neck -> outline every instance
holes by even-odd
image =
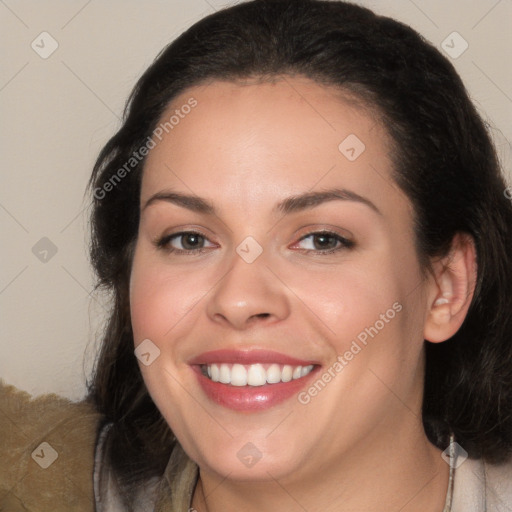
[[[441,451],[429,443],[421,425],[416,424],[416,428],[392,432],[388,436],[376,435],[367,437],[336,460],[328,461],[300,473],[294,470],[287,478],[275,479],[269,474],[268,480],[255,482],[239,481],[205,470],[200,470],[200,478],[193,497],[192,507],[199,512],[218,512],[276,510],[283,512],[336,512],[354,510],[364,510],[368,512],[380,512],[384,510],[439,512],[443,509],[448,486],[449,468],[441,457]]]

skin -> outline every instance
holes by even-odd
[[[130,283],[130,297],[135,346],[148,338],[160,349],[160,356],[141,370],[150,394],[189,456],[201,467],[192,505],[199,511],[271,510],[294,511],[441,511],[447,491],[448,467],[437,448],[426,439],[421,420],[425,339],[439,343],[455,333],[465,317],[474,285],[474,249],[470,240],[456,237],[451,255],[433,263],[433,272],[424,277],[414,248],[412,204],[392,181],[388,135],[375,116],[335,89],[298,77],[284,77],[272,83],[232,83],[219,81],[186,90],[169,105],[169,115],[193,96],[198,105],[151,150],[145,165],[141,194],[141,218]],[[403,309],[306,405],[295,397],[262,412],[237,412],[211,402],[202,391],[187,360],[204,352],[222,348],[269,349],[331,367],[363,330],[373,324],[397,302]],[[334,188],[350,190],[374,204],[378,211],[355,200],[329,200],[312,207],[286,214],[274,210],[277,204],[290,197]],[[166,200],[147,201],[156,194],[170,191],[197,196],[214,205],[215,214],[197,212]],[[173,238],[174,252],[155,246],[159,238],[189,230],[202,232],[206,242],[192,253],[177,252],[190,238]],[[357,159],[350,162],[337,147],[350,134],[355,134],[367,146]],[[247,264],[235,250],[248,235],[254,238],[264,251],[253,263]],[[347,248],[331,237],[327,245],[338,250],[328,253],[312,233],[327,229],[355,243]],[[236,453],[249,441],[261,452],[261,459],[251,468],[242,464]]]

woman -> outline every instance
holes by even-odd
[[[113,306],[89,395],[104,418],[96,448],[94,477],[96,508],[101,511],[120,510],[366,510],[478,511],[511,508],[512,386],[512,209],[489,136],[451,63],[409,27],[343,1],[249,1],[202,19],[165,49],[140,79],[129,100],[123,125],[100,153],[90,182],[94,197],[92,259],[101,286],[112,292]]]

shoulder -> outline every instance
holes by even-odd
[[[0,430],[2,434],[2,443],[0,443],[0,458],[7,463],[0,465],[0,509],[15,510],[49,510],[84,511],[93,510],[93,498],[92,479],[94,450],[100,418],[91,403],[83,402],[74,402],[54,394],[45,395],[33,398],[27,393],[5,384],[0,379]]]
[[[509,510],[512,503],[512,458],[499,465],[490,464],[478,459],[467,459],[456,469],[452,512],[481,512],[493,510],[500,511]]]
[[[510,510],[512,506],[512,458],[509,458],[506,462],[498,465],[484,464],[484,468],[486,477],[486,487],[488,499],[488,510]]]

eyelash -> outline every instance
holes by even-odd
[[[306,239],[310,237],[319,236],[323,235],[330,238],[334,238],[337,242],[337,247],[327,250],[305,249],[298,249],[305,253],[309,253],[313,252],[319,255],[327,255],[335,253],[344,250],[353,248],[355,244],[353,241],[343,237],[337,233],[332,231],[324,230],[320,230],[318,231],[313,231],[301,237],[294,245],[296,245]]]
[[[206,248],[190,249],[189,250],[183,249],[177,249],[170,246],[171,241],[187,235],[195,235],[200,237],[207,241],[209,238],[202,233],[198,231],[185,231],[167,235],[157,240],[155,244],[158,249],[164,250],[169,253],[177,253],[181,255],[195,255],[200,254],[208,250],[210,248]]]
[[[158,249],[163,250],[169,253],[175,253],[181,255],[196,255],[201,254],[209,250],[211,247],[203,247],[196,249],[177,249],[169,245],[172,240],[189,235],[195,235],[200,237],[207,241],[209,241],[207,236],[198,231],[185,231],[167,235],[166,235],[155,241],[155,245]],[[353,248],[355,246],[355,242],[345,238],[335,232],[324,230],[313,231],[301,237],[294,245],[298,244],[307,238],[322,235],[336,239],[337,243],[337,247],[328,250],[306,249],[297,249],[304,253],[309,253],[313,252],[319,255],[327,255],[335,253],[339,251]]]

